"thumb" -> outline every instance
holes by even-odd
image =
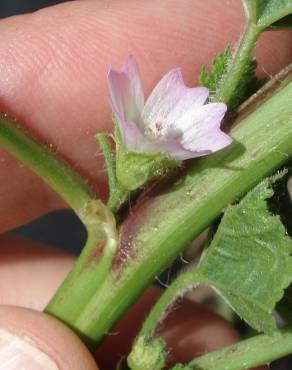
[[[97,366],[93,358],[84,345],[74,333],[64,325],[55,319],[43,313],[24,308],[9,306],[0,306],[0,359],[1,369],[18,370],[89,370],[98,370]]]

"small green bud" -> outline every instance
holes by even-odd
[[[136,342],[133,347],[132,351],[128,357],[128,364],[131,370],[162,370],[165,366],[166,355],[164,342],[160,339],[156,339],[148,341],[143,337],[140,337]]]

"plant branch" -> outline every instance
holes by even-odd
[[[98,343],[142,292],[165,267],[203,230],[216,219],[227,205],[238,199],[263,178],[281,166],[292,154],[292,66],[279,75],[251,100],[248,106],[241,111],[231,132],[234,142],[232,146],[211,156],[200,159],[187,173],[166,190],[158,186],[148,191],[131,211],[129,216],[121,225],[118,250],[107,278],[100,284],[91,299],[84,307],[79,317],[74,318],[73,326],[61,307],[67,303],[60,299],[57,306],[51,305],[50,312],[82,333],[93,345]]]
[[[185,366],[176,365],[172,370],[192,370],[245,370],[269,363],[277,359],[292,353],[292,326],[276,331],[271,335],[258,335],[240,342],[207,354],[194,359],[188,364]]]
[[[158,325],[162,322],[164,317],[166,316],[171,305],[176,300],[178,296],[183,296],[184,292],[194,286],[200,283],[202,280],[198,270],[184,270],[162,294],[153,307],[147,317],[135,341],[128,359],[129,367],[133,370],[137,369],[142,370],[160,370],[165,367],[167,358],[167,350],[165,342],[162,339],[155,336],[155,331]]]
[[[220,101],[224,102],[228,105],[230,100],[236,94],[236,90],[239,83],[241,79],[245,72],[246,68],[253,56],[253,52],[258,38],[262,30],[258,28],[253,24],[249,23],[243,35],[240,43],[233,57],[230,62],[226,72],[223,77],[217,89],[216,93],[213,98],[214,101]]]
[[[4,148],[38,175],[53,189],[72,207],[81,219],[85,222],[84,205],[95,198],[95,194],[74,170],[65,161],[61,159],[47,146],[38,142],[36,138],[29,133],[15,121],[10,118],[5,114],[0,114],[0,145]]]

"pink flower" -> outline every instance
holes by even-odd
[[[220,130],[220,123],[227,109],[225,103],[212,103],[204,104],[209,94],[208,88],[203,87],[189,88],[184,84],[180,68],[173,69],[162,78],[145,102],[138,67],[133,57],[129,56],[121,71],[110,69],[108,79],[112,108],[120,129],[122,141],[127,150],[139,152],[160,152],[168,155],[174,159],[181,160],[202,156],[219,150],[229,145],[233,141],[230,137]]]

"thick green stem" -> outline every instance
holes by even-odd
[[[215,101],[223,101],[228,105],[230,100],[236,93],[236,89],[240,80],[243,75],[248,64],[252,56],[256,41],[260,34],[261,30],[251,23],[249,23],[239,45],[235,54],[229,65],[227,71],[220,82],[220,84],[213,99]]]
[[[187,245],[220,214],[223,208],[240,197],[263,178],[279,167],[288,159],[292,152],[292,67],[274,79],[240,115],[231,132],[234,142],[232,146],[218,153],[200,160],[191,168],[185,176],[176,181],[169,190],[163,190],[159,187],[149,191],[132,211],[120,229],[120,245],[109,274],[95,292],[90,301],[86,303],[79,317],[74,318],[73,327],[84,335],[93,343],[98,343],[145,288],[179,253]],[[66,323],[73,325],[66,317],[66,310],[62,313],[62,305],[66,305],[65,300],[59,300],[58,305],[50,304],[50,311]]]
[[[173,368],[173,370],[177,369],[210,370],[245,370],[269,363],[288,354],[292,353],[292,327],[288,327],[281,330],[277,330],[271,335],[259,335],[232,345],[196,358],[189,363],[186,367],[182,366],[181,367],[177,366]]]

